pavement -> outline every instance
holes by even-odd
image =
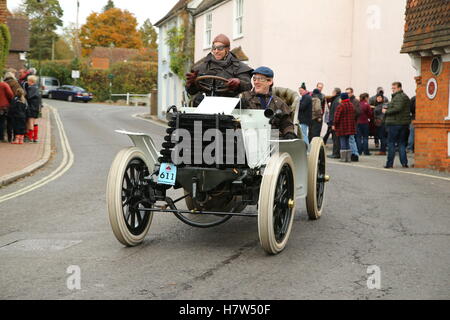
[[[0,188],[16,181],[31,174],[45,165],[50,160],[51,154],[51,128],[50,117],[51,111],[47,106],[42,109],[42,118],[38,119],[39,129],[39,143],[26,143],[22,145],[15,145],[5,142],[0,142]]]

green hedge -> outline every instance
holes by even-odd
[[[9,50],[11,42],[11,36],[9,30],[9,28],[4,24],[0,24],[0,70],[1,74],[3,74],[5,67],[7,58],[9,54]]]
[[[80,74],[81,78],[77,80],[76,84],[93,93],[95,101],[105,101],[110,99],[110,83],[109,74],[113,74],[112,87],[112,94],[119,94],[131,93],[138,94],[149,94],[150,90],[156,87],[157,79],[157,63],[133,61],[124,63],[116,63],[108,70],[91,69],[86,62],[80,64]],[[75,83],[71,76],[73,61],[46,61],[42,63],[41,71],[41,75],[53,77],[59,79],[62,85],[70,85]]]

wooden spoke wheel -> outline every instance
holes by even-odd
[[[284,250],[289,238],[291,231],[294,217],[295,207],[295,190],[294,167],[293,162],[289,154],[283,153],[273,155],[265,169],[261,186],[258,207],[258,228],[260,241],[261,245],[266,252],[270,254],[277,254]]]
[[[324,144],[322,138],[314,138],[312,142],[308,162],[308,189],[306,201],[307,211],[308,215],[311,220],[316,220],[320,218],[323,211],[325,197],[325,188],[329,178],[326,174],[326,156]]]
[[[141,210],[153,207],[147,200],[148,187],[144,182],[144,177],[148,176],[149,170],[144,160],[144,154],[137,148],[133,147],[121,150],[113,162],[109,173],[107,185],[107,207],[110,221],[113,232],[118,241],[127,246],[135,246],[141,244],[148,232],[153,218],[153,214]]]

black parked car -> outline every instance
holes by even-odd
[[[93,94],[88,92],[84,89],[80,87],[68,85],[66,85],[50,91],[49,90],[48,97],[50,99],[66,100],[70,102],[77,101],[82,101],[86,103],[93,99]]]

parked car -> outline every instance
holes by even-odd
[[[66,100],[72,102],[81,101],[87,103],[93,99],[93,94],[80,87],[68,85],[66,85],[53,90],[48,93],[48,98],[51,99]]]
[[[40,83],[41,95],[44,97],[48,97],[48,95],[49,91],[54,90],[60,87],[60,83],[58,79],[53,77],[42,76],[40,79]]]

